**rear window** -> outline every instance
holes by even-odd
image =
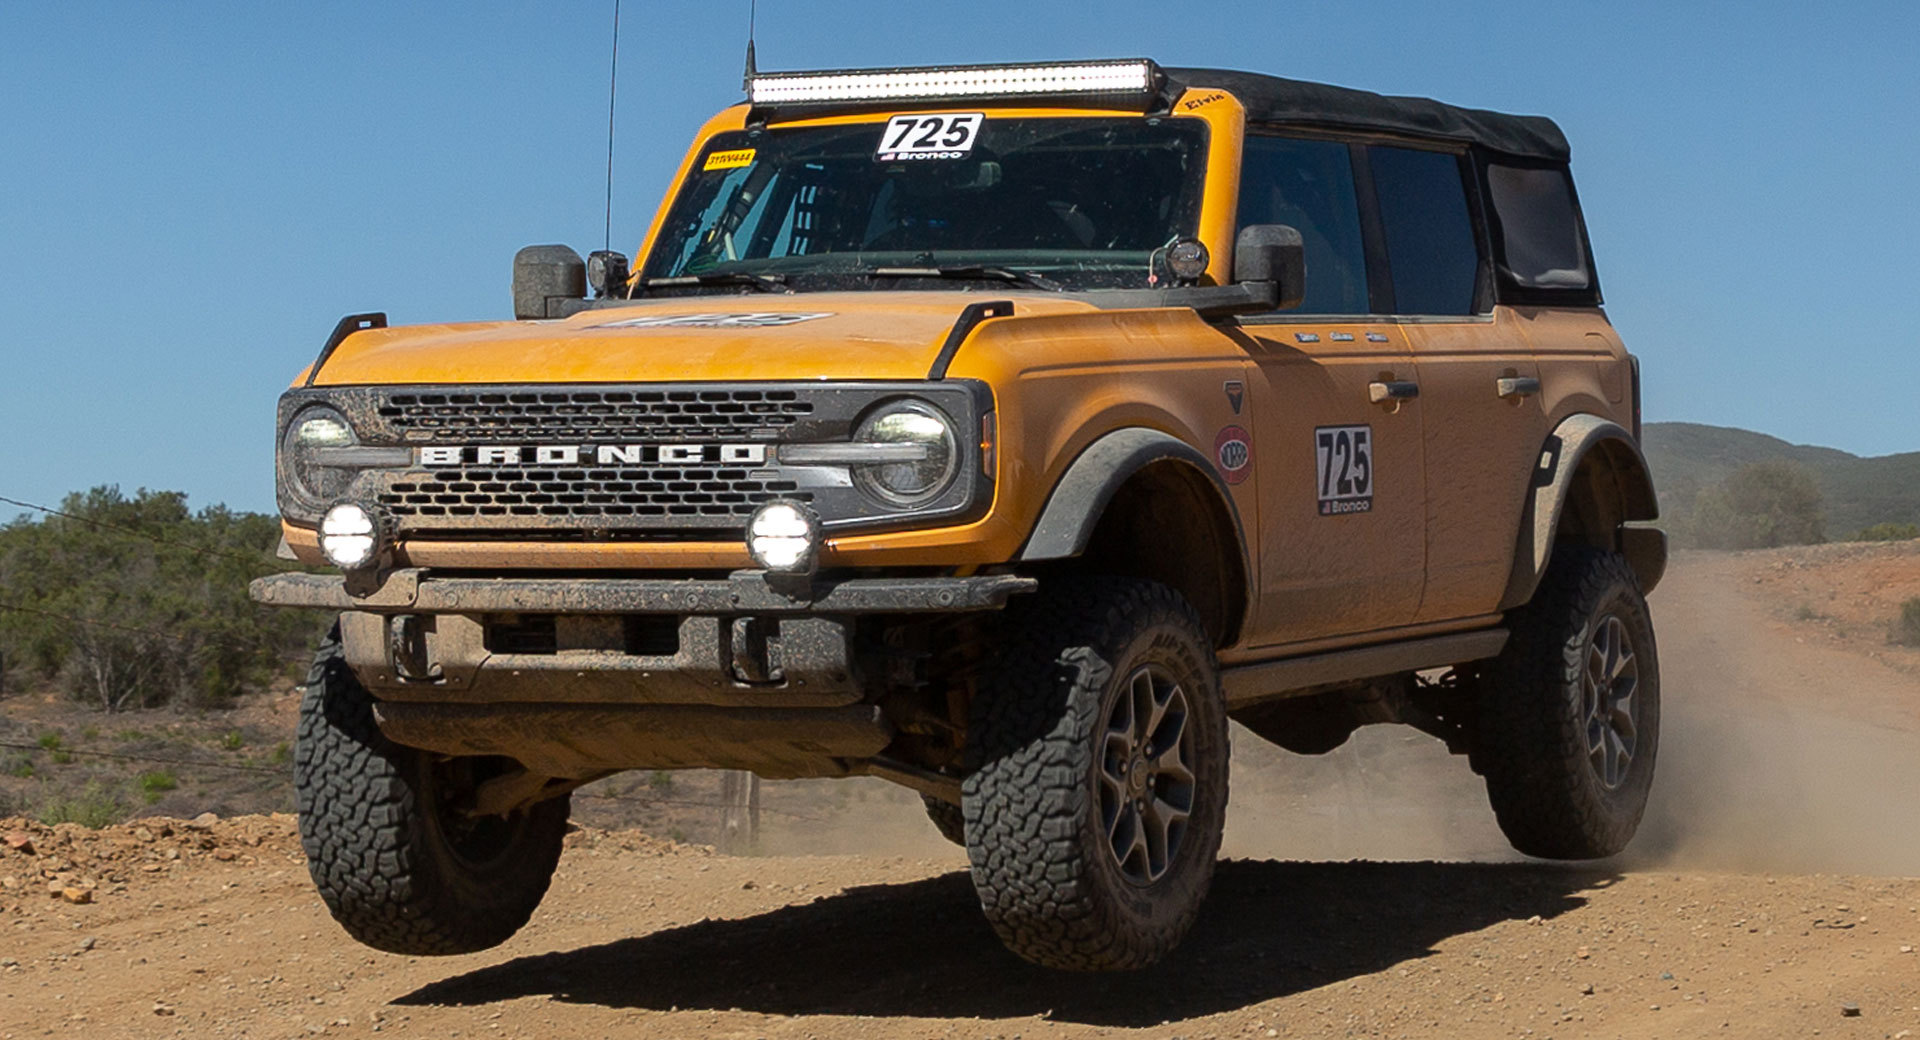
[[[1386,146],[1370,146],[1369,161],[1387,247],[1396,313],[1412,315],[1465,315],[1473,313],[1480,258],[1461,171],[1461,157],[1454,154]]]
[[[1486,169],[1489,197],[1495,216],[1497,255],[1503,277],[1522,290],[1591,292],[1594,286],[1587,245],[1567,171],[1558,167],[1535,168],[1493,164]]]

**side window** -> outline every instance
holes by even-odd
[[[1589,290],[1593,282],[1587,259],[1587,247],[1572,196],[1570,181],[1565,169],[1490,165],[1487,169],[1489,197],[1495,215],[1496,237],[1503,272],[1520,288],[1543,290]]]
[[[1248,135],[1243,155],[1238,218],[1239,227],[1255,224],[1287,224],[1302,234],[1306,257],[1306,293],[1299,314],[1366,314],[1369,309],[1365,255],[1348,146],[1340,142]]]
[[[1368,156],[1385,236],[1397,313],[1413,315],[1463,315],[1472,314],[1479,257],[1458,155],[1385,146],[1370,146]]]

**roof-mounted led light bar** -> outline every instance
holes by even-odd
[[[756,106],[825,105],[885,101],[929,101],[1059,95],[1145,101],[1158,94],[1163,80],[1159,67],[1147,59],[1071,63],[853,70],[755,75],[748,80],[749,101]]]

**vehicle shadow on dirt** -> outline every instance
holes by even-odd
[[[524,957],[426,985],[395,1000],[398,1005],[474,1006],[534,996],[613,1008],[746,1010],[762,1013],[994,1018],[1038,1015],[1086,1024],[1138,1027],[1225,1011],[1417,961],[1439,942],[1507,920],[1554,917],[1585,904],[1581,890],[1605,886],[1618,876],[1604,871],[1529,864],[1299,863],[1234,861],[1222,863],[1209,901],[1188,941],[1150,976],[1087,975],[1039,970],[1007,953],[984,923],[967,876],[961,872],[910,883],[859,887],[818,901],[736,920],[714,920],[572,951]]]

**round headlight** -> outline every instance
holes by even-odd
[[[319,465],[317,454],[321,449],[355,446],[359,441],[343,414],[330,407],[314,406],[299,412],[289,424],[283,436],[281,451],[283,470],[289,488],[297,498],[311,504],[324,503],[341,497],[354,478],[356,470]]]
[[[921,505],[939,496],[951,485],[961,462],[952,424],[939,409],[921,401],[898,401],[884,405],[868,416],[856,429],[854,439],[862,443],[915,446],[922,449],[914,459],[861,464],[853,467],[854,480],[864,491],[886,504],[904,508]]]

